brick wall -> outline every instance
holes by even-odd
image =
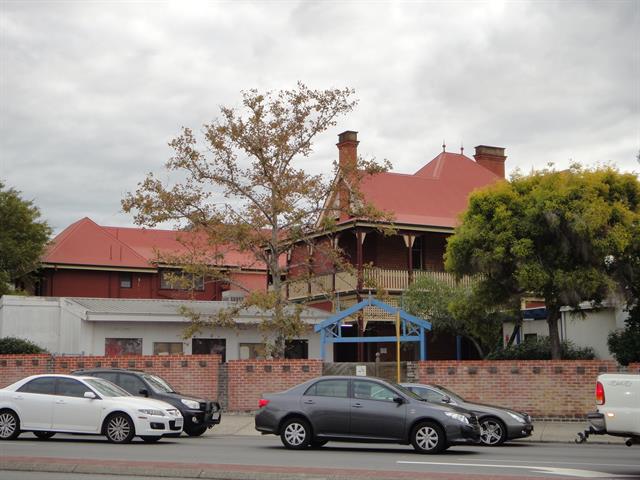
[[[46,355],[6,355],[0,356],[0,388],[8,385],[24,377],[35,374],[54,373],[64,374],[75,370],[102,367],[108,367],[136,369],[160,375],[168,381],[176,390],[182,393],[216,399],[218,395],[218,372],[221,358],[217,355],[133,356],[105,357],[101,356],[54,356]]]
[[[261,361],[249,360],[228,361],[228,409],[232,411],[248,411],[257,410],[261,394],[279,392],[322,374],[322,362],[318,360],[265,360]]]
[[[581,418],[587,413],[595,410],[594,393],[596,379],[599,373],[618,372],[618,365],[613,361],[593,361],[436,361],[414,362],[408,373],[416,383],[432,383],[444,386],[459,394],[468,401],[500,405],[529,413],[534,417]],[[640,372],[640,364],[631,364],[626,371],[636,373]]]
[[[219,355],[94,357],[90,356],[53,356],[45,354],[41,355],[0,355],[0,389],[28,375],[51,373],[68,373],[76,369],[102,367],[134,368],[163,376],[180,392],[221,400],[228,411],[255,411],[262,394],[281,391],[322,374],[323,365],[320,360],[249,360],[231,361],[221,366]],[[468,400],[506,406],[529,413],[536,418],[583,418],[586,413],[594,410],[594,389],[598,373],[619,371],[618,365],[611,361],[426,361],[422,362],[408,362],[407,375],[409,382],[434,383],[448,387]],[[640,363],[628,365],[627,372],[640,373]]]

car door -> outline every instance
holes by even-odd
[[[56,392],[53,410],[53,429],[57,430],[92,433],[99,433],[101,425],[101,418],[103,402],[100,398],[93,399],[84,397],[85,392],[92,391],[90,387],[77,380],[69,378],[58,378],[56,384]]]
[[[330,436],[346,436],[349,432],[350,399],[348,393],[349,379],[324,379],[316,382],[309,387],[300,399],[300,407],[310,420],[315,434]]]
[[[32,380],[21,386],[16,392],[12,393],[10,398],[16,407],[17,412],[20,418],[21,429],[26,430],[33,429],[42,430],[52,428],[53,407],[55,399],[55,377],[40,377]]]
[[[379,439],[396,440],[404,438],[406,415],[406,403],[395,403],[394,398],[401,396],[384,384],[374,381],[362,379],[352,380],[352,396],[350,400],[350,432],[351,436]]]

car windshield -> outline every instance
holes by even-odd
[[[389,384],[402,393],[408,397],[412,398],[412,399],[424,401],[424,399],[423,398],[412,391],[403,386],[393,382],[388,382]]]
[[[175,393],[175,391],[171,385],[163,379],[157,376],[149,374],[144,374],[143,377],[148,383],[156,393]]]
[[[435,387],[448,396],[454,401],[458,403],[464,403],[465,401],[461,396],[457,394],[446,388],[439,385],[434,385],[434,387]]]
[[[85,382],[98,392],[101,396],[109,397],[132,396],[123,389],[109,381],[103,379],[97,378],[93,378],[89,379],[86,379]]]

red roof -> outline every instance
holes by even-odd
[[[165,255],[178,255],[187,253],[188,249],[184,244],[184,240],[197,240],[191,232],[167,230],[101,226],[86,217],[71,225],[53,239],[42,260],[46,264],[84,265],[110,267],[154,268],[158,253]],[[257,262],[252,254],[247,252],[240,252],[229,247],[221,246],[211,247],[200,241],[199,252],[211,258],[211,263],[227,267],[242,267],[256,269],[264,269],[263,264]],[[179,242],[182,237],[183,243]]]
[[[394,223],[453,228],[458,224],[458,215],[466,209],[469,195],[476,189],[490,185],[501,178],[473,160],[461,154],[443,152],[414,174],[382,173],[366,177],[362,182],[361,189],[365,198],[379,209],[391,212],[394,216]]]

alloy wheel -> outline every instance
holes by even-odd
[[[114,415],[109,421],[107,425],[106,433],[109,440],[115,443],[125,443],[129,441],[133,435],[132,434],[132,427],[129,419],[122,415]]]
[[[416,439],[416,442],[420,448],[426,451],[433,450],[437,446],[439,438],[438,432],[430,426],[423,426],[417,430],[415,435]]]
[[[304,426],[296,422],[294,422],[287,425],[284,431],[285,438],[290,445],[296,447],[301,445],[304,441],[306,437],[306,430]]]
[[[1,413],[0,414],[0,439],[10,439],[15,438],[18,427],[18,421],[16,416],[11,412],[6,411]]]
[[[481,422],[481,440],[483,444],[492,446],[501,444],[504,440],[504,430],[502,425],[497,421],[492,419],[488,419]]]

